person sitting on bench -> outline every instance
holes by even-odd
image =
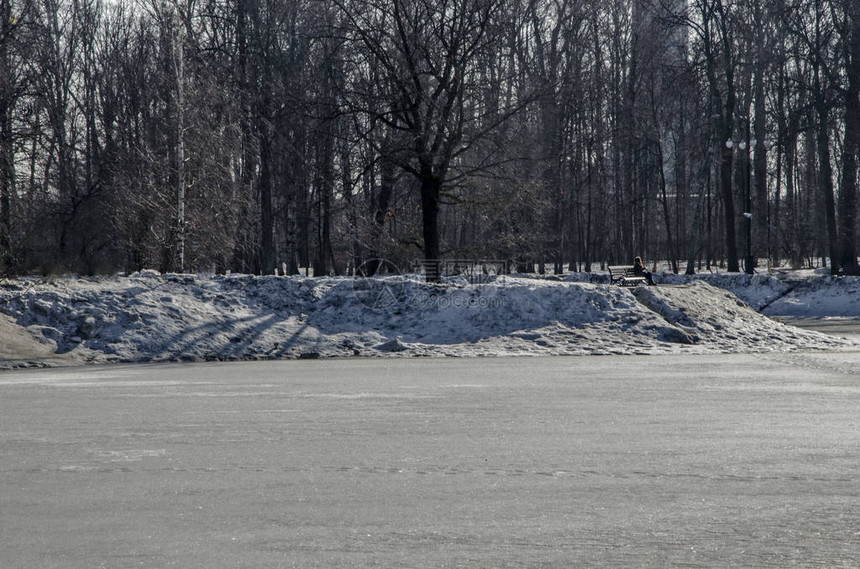
[[[637,276],[641,276],[645,277],[647,282],[649,286],[653,286],[655,284],[652,278],[651,272],[646,269],[642,261],[641,257],[637,256],[634,260],[633,265],[634,271]]]

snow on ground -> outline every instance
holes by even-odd
[[[783,280],[775,276],[758,274],[752,275],[731,273],[719,273],[711,274],[706,273],[691,277],[684,275],[665,274],[657,278],[661,284],[685,284],[693,280],[706,282],[715,287],[729,291],[745,302],[755,310],[760,311],[765,307],[774,302],[785,294],[794,286],[793,282]]]
[[[413,276],[372,279],[289,277],[163,275],[146,270],[127,277],[93,278],[71,277],[54,279],[28,278],[0,281],[0,310],[26,329],[39,346],[71,360],[97,362],[187,361],[358,356],[455,356],[707,353],[858,349],[854,341],[788,326],[761,315],[803,317],[860,316],[860,278],[837,279],[810,274],[773,276],[724,274],[698,276],[656,275],[659,286],[627,289],[608,284],[605,275],[571,274],[562,279],[510,276],[477,285],[455,280],[443,285],[430,285]],[[14,360],[0,349],[0,364]],[[6,336],[0,329],[0,345]]]
[[[835,277],[828,275],[815,278],[807,279],[794,283],[789,291],[782,297],[771,304],[764,310],[764,314],[773,317],[818,318],[860,318],[860,277]]]

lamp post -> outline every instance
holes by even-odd
[[[742,214],[745,219],[746,247],[746,255],[744,259],[744,272],[751,275],[754,273],[755,259],[752,252],[752,211],[750,150],[758,144],[756,140],[749,140],[749,121],[746,121],[746,139],[742,140],[737,143],[737,148],[742,154],[743,159],[742,166],[743,170],[741,179],[744,187],[746,202],[746,211]],[[735,142],[731,139],[726,140],[726,147],[731,149],[735,147]]]
[[[752,253],[752,210],[751,187],[751,164],[750,153],[756,142],[755,140],[751,140],[749,146],[742,143],[741,150],[744,150],[744,162],[745,170],[743,178],[746,192],[746,211],[743,213],[746,220],[746,231],[747,253],[745,260],[745,273],[752,275],[754,271],[755,260]],[[746,124],[746,131],[747,139],[749,139],[749,122],[747,119]]]

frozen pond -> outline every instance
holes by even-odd
[[[857,567],[860,559],[860,353],[795,353],[758,355],[397,359],[94,367],[0,373],[0,566],[5,568],[248,567],[611,567],[624,566]]]

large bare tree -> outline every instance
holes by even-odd
[[[343,35],[359,48],[363,58],[357,65],[375,64],[379,66],[381,84],[378,92],[351,99],[356,111],[374,113],[372,125],[381,123],[396,133],[396,144],[386,151],[385,159],[391,160],[418,180],[422,212],[423,248],[428,280],[438,280],[437,262],[441,256],[438,220],[440,200],[458,159],[485,133],[481,112],[468,105],[467,96],[477,87],[474,66],[482,50],[490,49],[492,41],[488,26],[494,14],[503,4],[502,0],[425,0],[357,1],[337,0],[344,19]],[[372,107],[368,101],[380,98]]]
[[[16,136],[13,126],[13,112],[21,99],[24,89],[24,78],[21,72],[25,55],[24,26],[30,15],[31,8],[30,1],[14,2],[10,0],[0,0],[0,275],[6,274],[12,267],[12,198],[15,192],[15,161],[14,157]]]

